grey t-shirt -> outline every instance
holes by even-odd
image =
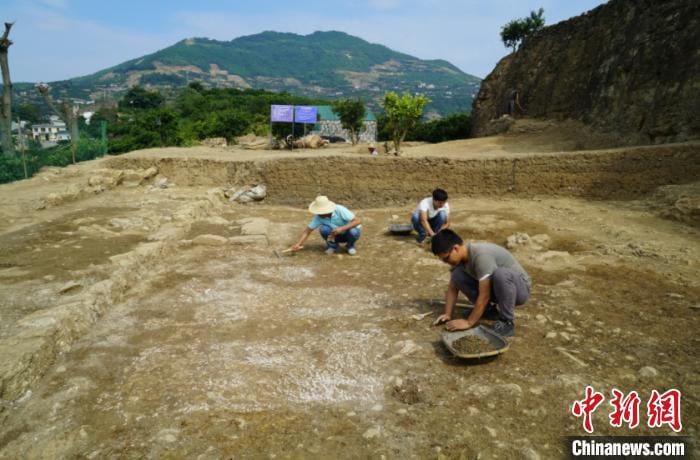
[[[467,264],[463,266],[463,270],[470,276],[479,281],[488,277],[498,268],[509,268],[521,274],[529,287],[531,284],[531,279],[527,273],[509,251],[502,247],[491,243],[468,243],[468,260]]]

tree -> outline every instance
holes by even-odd
[[[50,94],[50,86],[44,83],[40,83],[35,86],[50,109],[60,118],[65,122],[70,131],[71,137],[71,147],[73,163],[76,164],[76,159],[75,154],[79,140],[78,106],[72,105],[68,99],[64,99],[60,107],[56,106]]]
[[[517,47],[522,40],[524,36],[525,25],[522,20],[512,20],[502,27],[500,35],[503,42],[506,47],[512,47],[514,53],[516,51]]]
[[[385,112],[387,129],[389,130],[393,142],[396,156],[400,154],[400,146],[409,130],[415,125],[422,115],[424,107],[430,102],[428,98],[419,94],[412,97],[408,92],[400,96],[394,92],[389,92],[384,95],[383,101],[383,105]]]
[[[14,156],[14,148],[12,134],[12,100],[11,96],[12,86],[9,69],[8,56],[8,49],[13,43],[8,37],[14,23],[4,23],[5,29],[3,34],[0,38],[0,68],[2,75],[3,86],[2,105],[0,108],[0,134],[2,137],[2,149],[5,155],[10,156]]]
[[[29,103],[25,103],[18,106],[16,112],[16,117],[19,117],[22,121],[27,121],[32,124],[38,123],[42,117],[42,113],[36,105]]]
[[[127,91],[118,104],[119,108],[124,109],[149,109],[162,107],[165,101],[164,97],[158,92],[151,92],[139,86],[134,86]]]
[[[345,99],[346,100],[333,101],[332,106],[333,112],[339,116],[342,127],[350,132],[352,145],[356,145],[359,140],[359,134],[363,126],[363,121],[365,114],[365,105],[363,101],[359,100]]]
[[[469,113],[457,113],[446,117],[431,121],[418,123],[411,132],[407,133],[407,139],[412,140],[436,143],[457,139],[464,139],[469,138],[471,123],[471,117]]]
[[[146,148],[179,145],[181,140],[178,130],[178,123],[179,115],[174,109],[167,108],[159,108],[136,110],[131,111],[126,115],[120,116],[110,126],[110,152],[119,153]]]
[[[537,12],[531,11],[529,16],[525,18],[517,19],[512,20],[502,27],[500,35],[503,42],[506,47],[512,47],[514,52],[523,40],[527,37],[533,34],[543,28],[545,23],[545,18],[543,17],[544,9],[540,7]]]

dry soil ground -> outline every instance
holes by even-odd
[[[354,209],[364,222],[357,256],[325,255],[319,236],[312,236],[302,253],[278,258],[273,251],[291,244],[310,217],[305,210],[262,203],[246,205],[227,202],[220,191],[185,187],[119,186],[35,211],[42,198],[74,184],[85,184],[100,162],[45,173],[32,180],[0,187],[0,353],[7,358],[39,350],[42,354],[24,375],[6,387],[0,410],[0,458],[457,458],[562,458],[565,454],[562,436],[583,434],[582,420],[571,415],[571,406],[589,384],[608,398],[593,416],[596,434],[674,434],[669,427],[646,428],[646,403],[652,390],[681,390],[683,432],[695,445],[698,435],[700,383],[698,357],[700,232],[696,227],[659,217],[648,201],[588,201],[578,198],[452,197],[454,228],[466,238],[505,244],[510,235],[523,234],[512,250],[534,278],[532,297],[519,311],[510,350],[494,360],[473,364],[453,359],[439,341],[440,328],[432,326],[448,277],[448,268],[411,238],[387,235],[387,224],[406,220],[413,206]],[[635,429],[610,427],[607,418],[612,388],[641,394],[641,425]],[[470,147],[433,146],[435,152]],[[507,142],[491,140],[495,154]],[[418,321],[413,314],[434,312]]]

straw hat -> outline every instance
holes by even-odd
[[[368,146],[369,149],[373,149],[375,148],[375,144],[374,143],[370,143]]]
[[[308,210],[312,213],[318,215],[327,214],[331,213],[335,210],[336,206],[335,202],[330,201],[327,196],[317,196],[313,202],[309,205]]]

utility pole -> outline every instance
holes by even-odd
[[[17,117],[18,133],[18,141],[22,157],[23,166],[25,179],[28,179],[28,174],[26,160],[26,148],[22,131],[21,120],[19,116]]]

